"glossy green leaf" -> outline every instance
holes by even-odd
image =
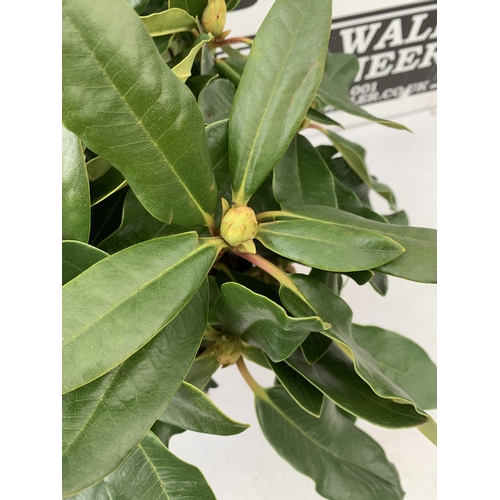
[[[128,186],[114,193],[100,203],[91,207],[91,230],[89,242],[92,246],[98,247],[102,241],[116,231],[120,225],[125,197],[130,190]]]
[[[266,391],[263,397],[256,397],[256,408],[259,422],[267,439],[280,455],[300,472],[312,478],[316,483],[316,491],[324,497],[333,500],[401,500],[404,496],[396,469],[387,459],[383,450],[375,441],[342,415],[333,404],[326,401],[322,414],[319,419],[308,414],[293,401],[283,388],[275,387]]]
[[[141,204],[133,192],[129,190],[124,200],[122,221],[120,227],[106,239],[100,243],[99,248],[111,254],[119,251],[136,244],[155,238],[183,233],[185,229],[175,225],[162,222],[152,216]]]
[[[210,380],[212,376],[220,366],[212,353],[203,353],[202,355],[195,359],[185,379],[185,381],[201,390],[203,390]]]
[[[301,408],[316,417],[319,417],[324,403],[324,397],[323,393],[306,380],[303,376],[284,362],[275,363],[268,359],[269,364],[276,375],[280,382],[289,394]]]
[[[141,440],[154,422],[167,406],[180,386],[195,356],[204,333],[207,319],[208,289],[205,283],[176,318],[141,349],[116,368],[98,379],[63,396],[63,490],[65,495],[72,494],[97,482],[117,468]]]
[[[175,67],[171,69],[177,77],[184,83],[191,75],[191,70],[195,59],[198,53],[204,45],[212,40],[213,36],[210,34],[202,34],[197,40],[190,51],[188,55],[179,63]]]
[[[247,429],[250,425],[237,422],[231,419],[226,415],[200,390],[189,383],[183,382],[166,409],[158,418],[161,422],[174,425],[181,428],[197,432],[225,436],[229,436],[241,433]]]
[[[292,209],[306,205],[323,205],[337,208],[334,177],[318,152],[306,138],[298,133],[294,138],[284,155],[274,169],[273,190],[276,199],[284,210]]]
[[[241,353],[244,358],[266,369],[271,370],[269,358],[266,357],[262,350],[248,344],[242,342],[241,347]]]
[[[82,241],[86,243],[89,239],[90,227],[90,205],[89,184],[81,142],[76,135],[63,127],[62,130],[62,233],[63,239]]]
[[[72,498],[72,500],[184,500],[192,499],[203,500],[216,500],[214,495],[201,472],[195,467],[182,461],[170,452],[153,433],[149,432],[135,449],[123,465],[97,485]]]
[[[337,126],[343,129],[345,128],[342,125],[329,117],[323,113],[314,109],[315,108],[310,108],[307,112],[306,117],[313,122],[319,123],[324,125],[333,126]]]
[[[113,166],[106,160],[99,156],[92,159],[86,164],[88,177],[91,182],[101,177],[107,173]]]
[[[127,183],[121,173],[112,167],[101,176],[90,184],[90,193],[92,206],[100,202],[111,195],[127,185]]]
[[[121,363],[144,345],[175,317],[194,294],[204,280],[220,249],[220,240],[206,240],[200,243],[195,232],[159,238],[139,244],[112,255],[96,264],[63,287],[63,392],[67,392],[92,381]]]
[[[332,142],[335,147],[342,155],[344,159],[354,171],[369,187],[373,187],[372,180],[368,172],[365,160],[366,152],[363,147],[329,130],[325,130],[325,134]]]
[[[329,348],[332,343],[332,339],[327,337],[322,334],[318,332],[312,332],[307,338],[300,346],[301,351],[304,357],[309,364],[313,364],[320,360],[325,354]]]
[[[169,9],[177,8],[182,9],[187,12],[194,17],[198,16],[200,19],[206,6],[207,6],[208,0],[169,0]]]
[[[206,124],[209,124],[223,120],[228,119],[230,114],[236,90],[234,84],[227,80],[221,79],[216,79],[205,87],[201,92],[199,96],[199,105]]]
[[[159,54],[163,56],[166,52],[170,46],[173,40],[173,34],[169,34],[171,35],[165,35],[152,38],[159,53]]]
[[[372,185],[374,190],[381,196],[386,199],[389,205],[392,210],[396,210],[397,206],[396,199],[394,194],[390,187],[377,181],[377,179],[372,176]]]
[[[190,88],[196,99],[198,99],[200,92],[213,80],[218,77],[217,75],[207,74],[204,74],[196,76],[190,78],[186,81],[186,85]]]
[[[307,112],[321,80],[328,49],[328,41],[331,25],[331,0],[276,0],[260,27],[256,36],[237,91],[229,123],[229,141],[230,169],[233,182],[233,201],[240,205],[245,204],[284,154]]]
[[[249,275],[232,270],[225,269],[218,273],[216,277],[216,281],[220,288],[224,283],[231,282],[235,282],[245,287],[255,293],[266,297],[280,306],[281,302],[278,291],[278,286],[276,288],[265,283],[259,279],[249,276]]]
[[[350,278],[356,283],[360,286],[361,286],[369,282],[374,276],[374,272],[369,270],[365,270],[367,271],[361,271],[345,273],[344,274]]]
[[[197,24],[195,18],[187,13],[186,11],[179,8],[172,8],[158,13],[154,13],[147,16],[141,17],[141,19],[150,35],[153,37],[161,36],[186,31],[190,31],[197,28]]]
[[[399,225],[409,225],[409,220],[407,215],[405,211],[399,211],[391,214],[385,215],[384,216],[384,217],[389,223]]]
[[[423,349],[411,340],[394,332],[373,326],[364,326],[352,324],[352,331],[353,337],[356,343],[370,353],[377,362],[382,372],[412,397],[415,402],[423,409],[433,409],[437,407],[437,368]]]
[[[357,57],[353,54],[337,53],[329,53],[327,59],[323,78],[317,92],[318,96],[327,104],[331,105],[336,109],[393,128],[410,131],[407,127],[395,122],[375,117],[362,108],[353,103],[350,98],[349,91],[356,76],[359,70],[359,65]]]
[[[229,173],[228,140],[228,119],[216,122],[206,126],[206,133],[212,166],[217,187],[217,199],[224,198],[230,202],[231,196],[231,179]],[[215,217],[219,224],[222,214],[222,208],[219,202],[215,212]]]
[[[280,205],[276,200],[274,196],[273,187],[273,173],[270,173],[266,179],[262,183],[252,196],[248,203],[248,204],[254,211],[257,214],[268,211],[276,210],[280,210]]]
[[[346,303],[318,281],[310,277],[302,275],[292,275],[291,279],[299,292],[294,292],[282,285],[280,295],[285,306],[295,315],[300,317],[306,314],[318,314],[323,320],[331,323],[333,327],[323,333],[333,339],[338,346],[354,361],[354,368],[356,372],[371,388],[376,395],[390,403],[397,404],[401,413],[406,412],[408,416],[407,421],[399,421],[382,423],[378,425],[395,426],[414,426],[432,420],[412,399],[405,391],[384,374],[377,362],[369,352],[356,344],[351,332],[352,312]],[[313,367],[322,362],[326,358],[322,357]],[[347,409],[344,405],[337,403],[341,406]],[[302,294],[300,299],[298,293]],[[353,413],[357,413],[348,409]]]
[[[63,285],[70,281],[94,264],[108,256],[106,252],[82,242],[70,240],[62,241],[62,283]]]
[[[281,361],[286,358],[303,342],[310,332],[328,329],[330,325],[324,323],[316,317],[308,317],[292,318],[287,315],[285,310],[266,297],[257,294],[237,283],[225,283],[221,288],[221,293],[215,305],[215,311],[226,331],[232,334],[241,336],[242,340],[261,349],[275,362]]]
[[[336,295],[340,296],[341,291],[343,286],[343,281],[341,273],[334,273],[313,268],[308,275],[316,279],[322,283],[331,291]]]
[[[382,296],[386,296],[388,289],[388,279],[386,275],[375,271],[374,276],[370,281],[370,284],[374,290]]]
[[[63,4],[63,121],[66,127],[75,132],[92,151],[106,159],[122,173],[131,188],[148,211],[161,221],[188,226],[214,224],[211,217],[216,201],[216,191],[208,154],[202,117],[192,93],[165,64],[137,14],[123,0],[69,0]]]
[[[127,0],[127,1],[135,11],[139,14],[140,14],[147,4],[149,0]]]
[[[377,268],[380,272],[413,281],[428,283],[437,283],[437,234],[435,229],[395,225],[369,220],[337,209],[326,207],[305,207],[300,209],[294,209],[294,214],[289,213],[285,216],[285,212],[280,213],[279,218],[292,218],[296,217],[309,222],[321,221],[332,224],[337,228],[344,228],[349,231],[353,229],[361,229],[389,237],[403,247],[405,251],[401,256]],[[259,227],[266,227],[265,223]]]
[[[286,360],[287,364],[299,373],[340,407],[353,414],[376,425],[388,428],[407,428],[422,425],[427,422],[427,418],[416,412],[413,406],[396,402],[390,399],[383,398],[374,393],[370,386],[356,373],[352,361],[333,343],[325,354],[315,363],[311,365],[304,358],[300,352],[296,352]]]
[[[308,266],[333,272],[359,271],[373,268],[389,262],[402,254],[405,249],[394,240],[386,236],[370,230],[331,223],[314,218],[315,211],[327,207],[295,208],[294,213],[306,213],[312,215],[306,219],[282,220],[259,224],[258,231],[256,238],[265,246],[274,252],[285,257]]]

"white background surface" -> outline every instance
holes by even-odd
[[[251,428],[238,436],[220,437],[187,432],[172,438],[171,449],[180,458],[199,467],[209,482],[218,500],[314,500],[323,498],[314,491],[314,482],[296,471],[274,451],[262,434],[253,408],[253,394],[241,377],[235,366],[217,371],[214,377],[220,387],[209,392],[210,396],[221,409],[234,419],[251,424]],[[436,228],[436,116],[434,108],[410,115],[402,116],[397,119],[410,128],[415,134],[399,131],[368,122],[348,130],[342,135],[366,147],[367,162],[370,173],[394,189],[399,208],[407,211],[412,225]],[[425,285],[389,277],[389,291],[385,298],[381,297],[368,285],[360,287],[350,280],[341,295],[353,310],[355,323],[373,324],[402,334],[417,341],[436,362],[436,285]],[[407,493],[406,500],[433,500],[436,496],[436,448],[417,430],[387,430],[358,420],[358,425],[380,443],[400,473],[403,488]],[[259,383],[265,386],[273,385],[274,374],[249,362],[248,367]],[[389,213],[387,202],[377,195],[372,197],[374,208],[382,213]],[[321,136],[307,133],[308,137],[316,144],[327,143]],[[342,123],[341,113],[337,113],[335,118]],[[438,412],[430,411],[431,415],[436,418]]]
[[[235,365],[216,372],[214,378],[219,384],[219,388],[210,391],[210,396],[219,407],[234,419],[251,424],[251,428],[238,436],[220,437],[187,432],[173,437],[169,447],[180,458],[199,467],[209,482],[218,500],[318,500],[322,498],[314,489],[314,482],[294,469],[276,453],[261,433],[254,409],[252,391],[246,386]],[[372,105],[367,109],[375,115],[400,121],[412,130],[414,134],[385,127],[336,112],[333,118],[346,125],[345,137],[363,146],[367,152],[366,160],[370,173],[395,191],[399,209],[407,210],[412,225],[436,228],[436,92],[430,93]],[[354,322],[367,325],[373,324],[402,334],[414,340],[425,349],[436,363],[436,286],[416,283],[389,277],[389,292],[385,298],[381,297],[368,285],[361,287],[349,280],[341,295],[354,311]],[[406,500],[432,500],[436,498],[436,448],[417,430],[387,430],[358,420],[359,427],[376,439],[385,450],[389,460],[395,464],[400,474]],[[254,34],[272,3],[260,1],[254,7],[232,13],[228,18],[227,27],[233,29],[232,37]],[[333,16],[338,17],[365,11],[415,3],[401,0],[356,1],[335,0]],[[247,362],[252,373],[261,385],[268,386],[273,385],[274,373]],[[383,214],[390,212],[387,202],[374,193],[371,197],[375,210]],[[308,131],[304,134],[316,145],[329,143],[324,137],[315,131]],[[437,419],[437,411],[429,411],[433,417]],[[403,116],[398,116],[400,110],[404,110]]]

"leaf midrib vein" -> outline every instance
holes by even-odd
[[[179,175],[172,164],[168,160],[163,151],[152,136],[149,130],[144,125],[141,120],[125,97],[116,86],[106,70],[106,66],[103,66],[92,49],[90,44],[85,37],[84,33],[76,23],[73,20],[69,14],[68,18],[71,23],[80,34],[82,39],[86,45],[92,57],[103,74],[107,79],[122,101],[130,111],[154,147],[159,152],[166,164],[174,174],[180,184],[184,189],[206,221],[209,214],[203,210],[196,199],[192,194]]]

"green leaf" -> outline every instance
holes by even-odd
[[[113,166],[106,160],[98,156],[89,161],[86,165],[88,177],[91,182],[101,177],[107,173]]]
[[[153,37],[161,36],[179,32],[190,31],[197,28],[196,19],[185,11],[179,8],[173,8],[165,11],[148,15],[140,18],[150,35]]]
[[[67,240],[62,242],[62,283],[63,285],[70,281],[94,264],[108,256],[108,254],[99,249],[82,242],[69,240]]]
[[[374,290],[382,296],[386,296],[388,289],[388,279],[386,275],[375,271],[374,276],[370,281],[370,284]]]
[[[112,234],[99,244],[99,248],[111,254],[119,251],[136,244],[159,237],[179,234],[185,232],[185,229],[172,224],[167,224],[155,218],[144,208],[131,190],[129,190],[124,200],[122,221],[120,227]]]
[[[377,362],[382,372],[409,395],[422,409],[433,409],[437,407],[437,368],[423,349],[411,340],[394,332],[373,326],[364,326],[352,324],[352,332],[355,342],[371,354]]]
[[[406,250],[403,254],[394,260],[380,266],[376,270],[380,272],[413,281],[425,283],[437,283],[437,234],[435,229],[395,225],[373,221],[333,208],[317,206],[294,209],[293,216],[289,211],[285,217],[285,212],[274,212],[280,219],[291,218],[299,218],[305,221],[313,222],[322,221],[336,228],[343,228],[347,231],[354,230],[366,230],[387,237],[401,245]],[[261,224],[259,228],[265,228],[268,224]]]
[[[365,159],[366,152],[363,147],[329,130],[325,130],[324,133],[332,142],[335,147],[342,155],[344,159],[353,170],[369,187],[373,187],[372,179],[367,170]]]
[[[329,348],[332,343],[332,339],[329,338],[318,332],[312,332],[307,338],[300,346],[301,351],[304,357],[309,364],[313,364],[320,360],[325,354]]]
[[[311,365],[304,358],[298,350],[286,360],[286,363],[312,384],[340,407],[351,413],[376,425],[388,428],[407,428],[422,425],[427,422],[427,418],[416,412],[413,406],[406,404],[401,404],[390,399],[379,397],[363,379],[356,372],[352,363],[334,342],[329,348],[325,354],[315,363]]]
[[[273,190],[276,199],[284,210],[307,205],[323,205],[337,208],[334,177],[318,152],[306,138],[299,134],[295,136],[285,154],[275,167],[273,181]]]
[[[121,173],[111,166],[105,173],[90,184],[90,193],[92,206],[100,202],[111,195],[127,185],[127,183]]]
[[[369,270],[365,271],[349,272],[344,274],[349,277],[354,281],[360,286],[361,286],[369,282],[374,276],[374,272]]]
[[[223,120],[228,119],[230,114],[236,90],[234,84],[227,80],[221,79],[216,79],[205,87],[200,93],[199,98],[199,105],[206,124],[209,124]]]
[[[97,247],[102,241],[113,233],[119,226],[122,218],[123,206],[125,198],[130,189],[127,185],[126,187],[114,193],[100,203],[91,207],[91,231],[89,241],[90,244]]]
[[[262,367],[270,370],[270,360],[265,355],[262,350],[248,344],[242,342],[241,349],[241,353],[244,358]]]
[[[307,112],[321,80],[328,49],[328,41],[331,24],[331,0],[276,0],[258,31],[237,91],[229,122],[229,141],[230,169],[233,182],[233,201],[238,205],[244,205],[261,184],[284,154]]]
[[[337,53],[328,53],[324,75],[317,92],[318,96],[327,104],[331,105],[336,109],[392,128],[410,131],[407,127],[395,122],[378,118],[372,115],[353,103],[350,98],[349,90],[359,70],[359,65],[357,57],[351,54]]]
[[[323,323],[318,317],[310,317],[292,318],[287,315],[285,310],[266,297],[255,293],[237,283],[225,283],[221,288],[221,293],[215,305],[215,311],[226,331],[232,334],[241,336],[242,340],[261,349],[275,362],[281,361],[289,356],[303,342],[310,332],[328,329],[330,325]]]
[[[184,83],[191,76],[191,72],[192,66],[197,55],[200,50],[206,43],[210,42],[214,37],[210,34],[202,34],[197,40],[187,56],[178,64],[172,69],[175,75]]]
[[[280,382],[289,394],[301,408],[316,417],[319,417],[324,403],[324,394],[311,384],[295,370],[288,366],[285,362],[275,363],[268,359],[269,364],[276,375]]]
[[[277,288],[272,287],[261,280],[233,270],[224,269],[216,275],[216,281],[220,288],[224,283],[231,282],[236,282],[257,294],[262,295],[280,306],[281,302]]]
[[[77,240],[85,243],[89,240],[90,226],[90,204],[89,185],[82,146],[77,136],[63,127],[62,130],[62,227],[63,239]]]
[[[311,214],[307,219],[283,220],[259,224],[256,238],[265,246],[276,253],[297,262],[316,268],[336,272],[359,271],[373,268],[389,262],[402,254],[405,249],[394,240],[377,232],[364,229],[326,222],[314,217],[316,211],[327,207],[294,208],[294,213]],[[329,210],[337,210],[329,207]]]
[[[266,179],[262,183],[249,201],[248,205],[253,209],[256,214],[272,210],[279,210],[280,206],[276,200],[274,196],[273,187],[273,173],[270,173]]]
[[[63,4],[63,120],[65,126],[81,137],[82,141],[94,152],[107,160],[122,173],[131,188],[148,211],[159,220],[187,226],[213,224],[212,215],[216,200],[216,191],[207,148],[202,117],[192,93],[165,64],[137,14],[123,0],[72,0]]]
[[[231,419],[226,415],[200,390],[188,383],[183,382],[168,406],[158,419],[162,422],[174,425],[180,428],[197,432],[225,436],[229,436],[241,433],[247,429],[250,425],[237,422]]]
[[[265,391],[265,397],[256,397],[256,409],[259,421],[266,438],[281,456],[300,472],[312,478],[316,483],[316,491],[324,497],[333,500],[401,500],[404,496],[396,469],[387,459],[383,450],[375,441],[342,415],[333,404],[326,401],[321,417],[318,419],[306,413],[291,399],[283,388],[275,387]]]
[[[210,380],[212,376],[220,366],[212,353],[203,353],[200,357],[196,358],[190,369],[188,374],[184,380],[202,391]]]
[[[200,19],[206,6],[207,6],[208,0],[169,0],[169,9],[173,9],[177,8],[182,9],[189,13],[190,15],[194,17],[198,16]]]
[[[409,225],[409,220],[407,215],[405,211],[399,211],[391,214],[385,215],[384,216],[384,217],[389,223],[399,225]]]
[[[294,315],[299,317],[309,314],[316,314],[324,320],[331,323],[333,327],[323,333],[331,338],[354,363],[354,369],[373,391],[378,396],[396,404],[401,408],[400,412],[409,414],[407,421],[395,422],[387,421],[386,426],[412,426],[427,422],[431,419],[412,399],[409,395],[382,372],[377,362],[369,352],[356,344],[351,332],[352,312],[348,305],[339,297],[334,294],[318,281],[308,276],[300,275],[292,275],[291,279],[299,292],[294,292],[283,285],[280,290],[280,295],[284,304]],[[322,357],[320,361],[312,366],[314,367],[326,358]],[[348,409],[343,404],[338,405]],[[349,409],[352,413],[356,412]]]
[[[197,100],[200,93],[213,79],[217,78],[217,75],[207,74],[203,74],[189,78],[186,82],[186,86],[191,90]]]
[[[395,196],[391,188],[384,184],[378,182],[376,178],[372,176],[372,185],[374,190],[380,195],[388,201],[389,205],[392,210],[396,210],[397,206]]]
[[[135,449],[123,465],[97,485],[72,498],[72,500],[184,500],[190,498],[198,500],[216,500],[214,495],[201,472],[195,467],[182,461],[170,452],[153,433],[149,432]]]
[[[343,129],[345,128],[339,123],[335,121],[323,113],[320,112],[311,107],[307,112],[306,117],[312,121],[318,123],[330,126],[337,126]]]
[[[212,166],[217,187],[217,200],[223,198],[227,200],[231,200],[231,180],[229,172],[228,141],[228,119],[209,124],[206,128],[206,133]],[[215,218],[220,228],[220,223],[222,216],[222,204],[218,203],[215,210]]]
[[[220,249],[220,240],[206,240],[200,244],[196,232],[158,238],[139,244],[112,255],[96,264],[63,287],[63,392],[67,392],[94,380],[122,362],[143,346],[174,318],[194,294],[204,280]]]
[[[65,495],[73,494],[97,482],[117,468],[145,435],[151,426],[169,403],[180,386],[195,356],[204,333],[207,319],[208,289],[205,283],[199,291],[173,321],[140,350],[115,369],[96,380],[63,396],[63,489]]]

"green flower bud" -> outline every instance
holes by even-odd
[[[254,212],[249,206],[243,206],[230,209],[226,212],[222,219],[221,226],[221,236],[230,246],[235,247],[250,241],[256,236],[258,225]],[[241,248],[245,248],[244,244]]]
[[[226,21],[226,5],[225,0],[209,0],[207,7],[204,9],[201,20],[204,29],[216,38],[220,37],[222,35]]]
[[[214,344],[213,351],[216,359],[223,367],[228,366],[237,362],[241,355],[241,340],[236,336],[228,336],[224,335]]]

